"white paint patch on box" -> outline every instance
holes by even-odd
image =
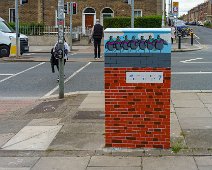
[[[126,83],[163,83],[163,72],[127,72],[126,75]]]

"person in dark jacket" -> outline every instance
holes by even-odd
[[[93,58],[97,59],[100,59],[101,51],[101,40],[103,36],[103,27],[100,23],[99,19],[96,19],[96,24],[93,26],[92,31],[92,37],[94,41],[94,53],[95,57]]]

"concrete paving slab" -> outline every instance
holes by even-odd
[[[77,110],[86,111],[104,111],[105,109],[105,105],[103,104],[91,104],[88,103],[80,105],[79,109]]]
[[[77,134],[82,133],[98,133],[103,134],[105,131],[105,127],[104,123],[70,123],[72,124],[68,124],[64,125],[60,132],[63,133],[79,133]]]
[[[56,150],[100,150],[104,147],[105,143],[104,139],[104,135],[95,133],[78,133],[80,134],[74,133],[58,133],[57,137],[51,144],[49,148],[49,149]]]
[[[212,156],[206,156],[204,157],[195,157],[196,162],[199,169],[200,170],[212,170]]]
[[[197,168],[194,160],[193,157],[175,156],[171,157],[153,157],[143,158],[143,170],[198,170],[198,168]]]
[[[20,168],[1,168],[0,166],[0,170],[30,170],[32,168],[24,168],[26,167]]]
[[[176,108],[176,114],[177,114],[179,118],[183,118],[196,117],[205,117],[212,118],[212,115],[207,108]]]
[[[203,108],[205,107],[203,103],[199,100],[186,100],[183,99],[179,100],[173,100],[173,102],[175,109],[178,108]]]
[[[45,158],[41,158],[38,162],[32,169],[33,170],[85,170],[87,166],[90,159],[90,157],[43,157]]]
[[[203,102],[203,103],[208,104],[212,104],[212,93],[197,93],[197,94],[199,97]]]
[[[189,130],[185,131],[185,139],[187,144],[189,148],[204,148],[209,149],[207,148],[212,148],[212,129],[208,130]]]
[[[194,157],[198,166],[210,166],[208,165],[212,166],[212,156],[205,156],[203,157]]]
[[[89,167],[85,170],[141,170],[141,167]]]
[[[199,100],[199,98],[197,94],[195,93],[171,93],[171,98],[173,101],[178,100]]]
[[[38,161],[39,157],[0,157],[0,169],[2,168],[4,170],[6,169],[7,170],[11,169],[16,170],[18,169],[22,170],[26,170],[23,168],[29,168],[31,167]]]
[[[205,106],[210,112],[212,116],[212,104],[205,104]]]
[[[91,159],[89,164],[88,167],[140,167],[141,165],[141,158],[131,157],[120,157],[116,156],[118,157],[106,156],[93,156]]]
[[[104,110],[105,107],[105,103],[104,94],[98,93],[100,94],[96,93],[98,94],[93,93],[95,94],[88,94],[88,95],[81,104],[79,108],[79,110],[87,110],[87,111],[92,109],[93,110]]]
[[[15,134],[11,133],[7,133],[9,134],[0,134],[0,147],[1,147],[11,139]]]
[[[4,151],[5,150],[46,150],[54,138],[62,127],[62,126],[57,125],[59,126],[26,126],[2,147]]]
[[[181,132],[182,132],[179,122],[175,113],[171,113],[171,138],[176,138],[180,137]]]
[[[200,170],[212,170],[212,166],[201,166],[197,168]]]
[[[30,122],[29,122],[27,126],[53,126],[58,125],[61,119],[55,118],[51,118],[49,119],[34,119]]]
[[[194,117],[196,118],[191,117],[193,118],[181,118],[179,119],[181,126],[181,128],[185,130],[186,129],[212,129],[212,118],[200,118]]]
[[[25,126],[26,126],[29,121],[27,120],[0,120],[0,134],[11,133],[17,133]]]

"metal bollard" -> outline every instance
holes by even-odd
[[[192,31],[191,34],[191,45],[193,46],[194,33]]]
[[[178,34],[179,41],[178,42],[178,49],[181,49],[181,34]]]

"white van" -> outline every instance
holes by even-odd
[[[16,34],[14,30],[0,17],[0,58],[3,57],[9,57],[10,53],[11,40],[12,38],[16,38]],[[26,53],[24,52],[29,52],[29,50],[28,37],[22,34],[20,34],[20,50],[21,54]]]

